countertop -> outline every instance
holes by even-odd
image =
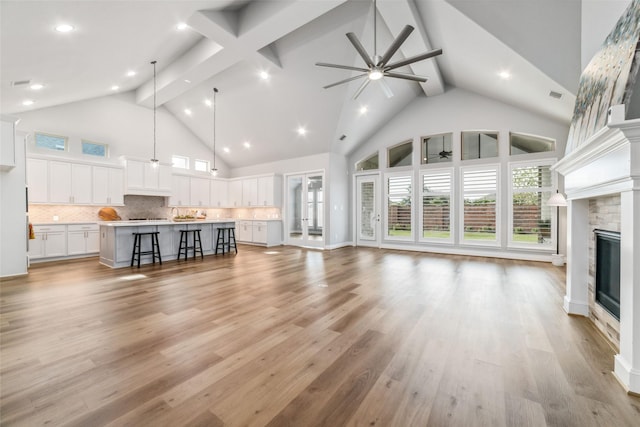
[[[100,226],[116,227],[147,226],[177,225],[188,224],[209,224],[232,223],[237,221],[233,219],[223,219],[210,219],[200,220],[184,221],[162,220],[132,220],[110,221],[103,221],[99,222]]]

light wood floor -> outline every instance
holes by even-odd
[[[1,282],[1,425],[142,426],[506,426],[640,426],[640,399],[627,396],[611,374],[614,352],[586,318],[567,316],[562,309],[564,271],[548,264],[382,250],[347,248],[324,252],[288,247],[269,249],[241,246],[238,254],[113,271],[92,259],[34,265],[27,277]]]

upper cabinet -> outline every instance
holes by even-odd
[[[249,207],[254,207],[258,205],[258,178],[247,178],[242,180],[242,206]]]
[[[282,203],[282,180],[281,176],[275,175],[270,176],[257,177],[257,206],[267,206],[280,207]]]
[[[55,161],[49,161],[49,203],[62,204],[92,204],[92,171],[90,165]]]
[[[215,208],[228,206],[228,188],[229,184],[228,181],[221,179],[212,179],[210,183],[210,201],[211,207]]]
[[[181,175],[172,175],[172,192],[169,201],[169,206],[179,207],[182,206],[190,206],[190,177]]]
[[[191,206],[196,207],[208,207],[211,205],[210,200],[210,179],[206,178],[192,177],[190,179],[190,200]]]
[[[126,176],[125,183],[125,194],[138,195],[161,196],[171,196],[172,190],[172,170],[170,165],[160,164],[156,167],[153,167],[150,162],[128,159],[126,159],[126,164],[125,171]]]
[[[229,181],[228,192],[228,207],[242,207],[242,202],[243,196],[242,198],[243,182],[239,179]]]
[[[48,166],[49,162],[47,160],[30,158],[26,160],[28,193],[29,195],[29,203],[49,203],[48,194]]]
[[[93,204],[112,205],[124,205],[124,171],[118,168],[97,166],[93,166],[93,189],[92,200]]]
[[[0,122],[1,127],[0,140],[0,170],[8,170],[14,168],[16,165],[16,156],[15,133],[15,123],[19,119],[2,115]]]

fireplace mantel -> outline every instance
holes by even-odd
[[[588,294],[589,244],[592,237],[589,227],[589,199],[609,195],[620,195],[620,228],[621,240],[620,271],[620,352],[615,357],[614,374],[629,393],[640,394],[640,261],[640,184],[640,119],[611,122],[572,151],[554,165],[553,169],[564,176],[564,185],[568,200],[567,215],[567,281],[563,307],[568,314],[589,316]]]

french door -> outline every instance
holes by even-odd
[[[379,181],[379,175],[356,176],[356,207],[357,211],[356,216],[356,225],[357,231],[356,242],[358,246],[380,246],[381,222],[381,215]]]
[[[286,181],[286,205],[287,243],[291,245],[311,247],[324,247],[324,198],[323,173],[306,173],[308,174],[288,175]]]

